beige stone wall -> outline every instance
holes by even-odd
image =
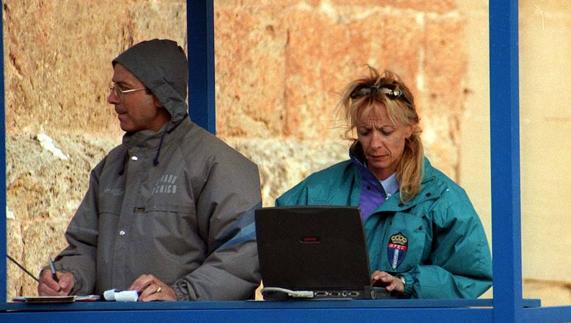
[[[464,28],[466,18],[457,10],[453,1],[400,1],[393,5],[380,2],[348,1],[281,1],[275,2],[241,1],[239,5],[232,1],[216,1],[217,100],[217,123],[219,135],[223,137],[256,138],[262,137],[293,138],[309,141],[329,139],[338,141],[344,126],[335,113],[340,94],[347,82],[366,73],[365,64],[395,71],[410,85],[422,112],[427,150],[434,161],[454,178],[457,174],[458,162],[458,129],[465,99],[466,47]]]
[[[520,47],[521,153],[522,183],[523,271],[524,277],[541,281],[565,281],[567,294],[563,304],[570,304],[571,258],[571,217],[569,216],[571,208],[571,171],[569,166],[571,159],[571,110],[568,105],[571,100],[571,12],[568,1],[534,1],[528,0],[520,3]],[[527,294],[533,296],[537,295],[535,291]],[[558,302],[564,299],[560,296]]]
[[[347,143],[341,139],[343,124],[334,112],[339,95],[347,81],[364,74],[366,64],[395,71],[410,85],[421,112],[427,153],[433,162],[467,189],[488,231],[490,227],[487,11],[487,1],[359,0],[313,0],[243,1],[217,0],[215,4],[217,134],[260,165],[264,205],[272,205],[275,198],[311,172],[346,158]],[[175,39],[186,48],[185,0],[88,1],[70,0],[4,0],[4,30],[6,99],[8,214],[8,252],[34,272],[38,272],[48,257],[64,247],[63,232],[86,189],[89,171],[108,150],[119,142],[121,135],[111,106],[106,103],[107,89],[112,72],[110,61],[115,55],[135,42],[154,37]],[[536,56],[553,55],[546,47],[554,31],[566,45],[565,32],[569,17],[561,13],[563,1],[550,1],[538,11],[536,4],[521,2],[529,16],[523,15],[522,23],[541,17],[541,26],[531,39],[541,50]],[[541,295],[549,303],[549,295],[543,291],[554,286],[561,292],[554,302],[571,303],[567,281],[558,275],[555,267],[534,266],[542,253],[534,243],[525,243],[524,273],[535,280],[525,291],[531,295]],[[10,263],[8,269],[8,297],[35,293],[35,283]],[[550,128],[568,127],[569,123],[557,108],[558,96],[550,96]],[[546,200],[527,199],[523,206],[526,226],[530,209],[540,214]],[[560,235],[562,243],[550,246],[554,254],[565,255],[563,249],[571,240]],[[549,223],[565,220],[563,208],[553,221],[537,222],[532,226],[550,228]],[[550,265],[569,264],[569,258],[549,257]],[[536,115],[533,122],[539,135],[546,118]],[[548,232],[531,231],[532,237],[524,229],[524,239],[538,239]],[[563,152],[562,142],[544,139],[540,145],[549,144]],[[44,136],[50,137],[61,153],[51,149]],[[521,158],[526,170],[537,162]],[[523,112],[535,110],[522,99]],[[522,144],[522,155],[528,148]]]
[[[121,140],[113,108],[106,102],[112,72],[111,61],[117,54],[137,41],[148,38],[171,38],[186,46],[186,14],[184,1],[36,0],[3,0],[5,85],[6,103],[7,217],[8,252],[34,273],[38,273],[41,267],[45,265],[49,255],[54,255],[66,245],[63,236],[66,226],[86,191],[89,172],[104,155]],[[35,281],[25,275],[14,265],[8,263],[8,298],[22,294],[35,294]],[[56,147],[50,151],[50,138]]]

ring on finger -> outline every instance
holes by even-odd
[[[161,293],[162,289],[163,288],[159,286],[156,290],[155,293]]]

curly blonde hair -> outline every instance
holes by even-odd
[[[372,105],[381,104],[386,107],[389,118],[396,125],[411,126],[413,130],[412,135],[406,139],[402,157],[397,167],[397,178],[400,184],[401,202],[408,202],[420,192],[423,173],[423,159],[424,155],[423,146],[420,136],[421,130],[419,123],[420,119],[417,113],[413,95],[398,75],[390,71],[385,71],[381,74],[374,68],[369,66],[369,76],[349,82],[344,91],[339,105],[343,108],[344,119],[347,123],[346,137],[354,141],[357,139],[352,136],[360,115]]]

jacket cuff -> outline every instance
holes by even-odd
[[[183,279],[181,279],[177,281],[170,287],[175,291],[177,301],[191,301],[196,299],[197,297],[189,283]]]
[[[73,286],[71,290],[70,291],[69,295],[87,295],[93,292],[94,291],[89,291],[84,289],[83,279],[78,271],[70,269],[66,269],[62,267],[63,268],[55,269],[62,272],[68,272],[72,274],[73,278]]]
[[[84,280],[80,279],[79,272],[72,270],[67,271],[70,272],[72,274],[74,282],[74,285],[71,291],[70,290],[70,295],[76,295],[80,294],[81,293],[79,292],[84,290],[83,281]],[[86,294],[86,295],[90,293],[88,292],[84,293]]]
[[[403,295],[408,298],[413,294],[413,289],[414,279],[411,273],[400,273],[402,274],[398,275],[404,279],[404,290]]]

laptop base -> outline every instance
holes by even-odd
[[[332,300],[338,299],[339,300],[366,299],[378,299],[397,298],[391,295],[384,287],[373,287],[367,286],[362,290],[346,290],[342,289],[338,290],[319,290],[315,291],[303,290],[294,290],[277,287],[264,287],[261,291],[264,300]]]

